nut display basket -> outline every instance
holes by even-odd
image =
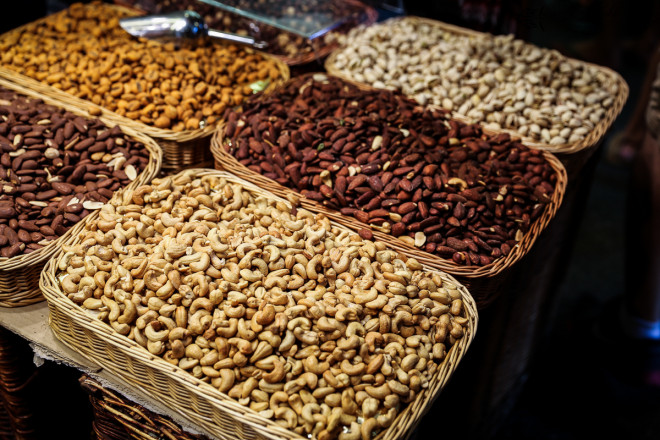
[[[550,201],[539,218],[533,222],[523,237],[507,255],[494,259],[491,263],[481,266],[468,266],[455,263],[451,258],[446,258],[426,252],[389,234],[375,229],[371,231],[376,239],[385,242],[394,249],[414,258],[428,266],[448,273],[458,278],[460,282],[467,286],[480,309],[484,308],[498,297],[513,265],[527,254],[539,236],[554,217],[561,204],[566,190],[567,180],[566,169],[559,159],[549,152],[542,150],[542,155],[556,173],[557,181]],[[211,141],[211,149],[215,162],[216,169],[223,170],[240,176],[244,179],[281,197],[298,196],[303,207],[313,212],[321,212],[334,221],[355,231],[370,227],[352,216],[342,214],[338,211],[329,208],[316,201],[305,197],[295,189],[287,187],[254,171],[241,163],[223,147],[225,138],[224,124],[220,124]],[[483,133],[495,133],[484,129]],[[315,74],[305,74],[310,76]]]
[[[157,127],[153,124],[147,124],[139,120],[128,118],[106,108],[95,104],[89,100],[80,98],[50,85],[44,81],[40,81],[4,66],[0,66],[0,77],[1,77],[35,91],[43,96],[64,102],[73,107],[96,116],[101,115],[115,125],[120,125],[149,136],[158,142],[163,150],[163,171],[177,171],[187,167],[209,165],[211,158],[208,149],[210,138],[215,128],[214,124],[208,124],[200,128],[191,130],[177,131]],[[56,20],[58,16],[66,14],[67,9],[12,30],[0,36],[0,41],[10,41],[18,38],[32,26]],[[285,63],[265,53],[253,52],[266,59],[271,60],[278,72],[278,77],[268,83],[263,92],[271,90],[279,83],[289,78],[289,68]],[[83,6],[87,8],[104,9],[105,15],[133,16],[139,14],[136,10],[116,5],[96,3]],[[132,41],[127,39],[127,45]]]
[[[376,22],[378,18],[378,13],[376,9],[357,0],[342,0],[336,8],[349,8],[355,11],[356,20],[350,20],[322,36],[315,39],[313,45],[303,38],[298,36],[293,36],[296,45],[297,53],[270,53],[289,66],[297,66],[323,59],[339,46],[338,39],[354,27],[368,26]],[[205,17],[210,27],[229,32],[234,32],[256,25],[250,20],[199,1],[193,6],[194,1],[189,1],[188,9],[194,9]],[[136,9],[142,13],[162,13],[180,9],[187,2],[156,2],[149,0],[114,0],[115,4]],[[267,33],[275,42],[281,32],[276,29],[261,23],[256,24],[262,34]],[[233,26],[225,29],[220,21],[226,19],[231,20]],[[263,40],[264,35],[260,35]]]
[[[629,92],[628,83],[616,72],[606,67],[566,57],[566,60],[579,66],[590,67],[603,74],[608,80],[608,86],[617,90],[612,103],[606,110],[605,114],[585,136],[580,140],[559,145],[555,145],[535,140],[516,131],[504,128],[491,130],[497,132],[506,132],[516,137],[522,137],[524,144],[531,148],[544,150],[555,154],[565,166],[569,177],[578,172],[600,143],[621,111],[628,97]],[[414,25],[420,23],[426,24],[452,35],[468,37],[475,41],[492,38],[492,35],[426,18],[412,16],[408,16],[404,19]],[[364,89],[373,89],[372,85],[358,81],[352,76],[343,72],[335,66],[336,58],[343,48],[339,48],[329,55],[325,62],[326,71],[330,74],[339,77]],[[468,123],[473,121],[465,115],[458,113],[455,109],[451,112],[453,118]],[[471,55],[466,54],[469,60]]]
[[[39,275],[45,264],[60,248],[61,244],[74,235],[84,227],[84,222],[80,221],[62,236],[36,251],[10,258],[0,258],[0,306],[7,307],[15,307],[28,305],[45,300],[44,299],[39,288]],[[150,155],[150,159],[145,169],[130,183],[129,188],[134,188],[148,182],[160,172],[163,154],[162,150],[154,140],[130,127],[121,126],[123,132],[128,136],[144,144]],[[40,99],[46,103],[68,111],[79,116],[90,117],[75,104],[71,104],[65,100],[57,100],[34,91],[0,77],[0,85],[8,89],[30,97]],[[117,125],[115,121],[101,117],[100,121],[110,128]]]
[[[152,354],[137,343],[113,331],[111,327],[95,318],[71,301],[62,291],[57,278],[57,267],[63,255],[55,257],[42,273],[40,285],[48,302],[50,314],[49,323],[56,336],[67,345],[133,386],[138,387],[177,413],[194,426],[218,438],[267,439],[301,439],[305,438],[243,406],[209,384],[197,379],[189,373]],[[427,388],[422,389],[387,429],[382,430],[376,438],[389,440],[407,438],[421,418],[431,406],[465,354],[475,334],[478,320],[475,303],[467,289],[447,274],[424,268],[455,285],[463,300],[466,321],[464,336],[457,340],[430,379]],[[196,170],[188,170],[194,176],[216,176],[238,184],[255,194],[290,205],[284,200],[231,174],[214,170]],[[73,244],[79,241],[79,237],[71,236],[66,244]],[[95,222],[96,213],[86,219],[86,223]]]
[[[148,440],[156,438],[164,438],[174,440],[201,440],[206,438],[202,436],[188,433],[170,419],[155,413],[109,389],[87,375],[83,375],[80,379],[81,386],[89,394],[89,398],[94,414],[93,431],[100,440],[124,440],[128,438],[139,440]]]

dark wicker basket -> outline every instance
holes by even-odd
[[[99,440],[126,440],[130,439],[145,440],[161,439],[178,440],[206,440],[207,437],[186,432],[178,425],[168,418],[158,415],[112,391],[106,388],[101,384],[87,375],[83,375],[79,380],[82,387],[88,394],[93,410],[93,431]]]
[[[32,358],[32,352],[28,345],[20,338],[8,330],[0,327],[0,438],[9,438],[28,439],[37,438],[37,427],[35,411],[31,402],[30,384],[37,373],[35,365],[31,362]]]

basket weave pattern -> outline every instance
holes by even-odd
[[[189,422],[220,438],[269,439],[301,439],[304,438],[259,415],[186,372],[153,355],[133,341],[116,333],[108,326],[86,313],[63,294],[56,276],[57,267],[62,254],[51,261],[41,275],[41,287],[48,301],[50,313],[50,325],[57,337],[67,345],[132,385],[141,388],[179,413]],[[429,382],[429,387],[419,393],[416,397],[398,416],[392,425],[378,435],[379,439],[393,439],[406,438],[437,396],[463,357],[476,332],[477,320],[476,306],[467,289],[447,274],[439,273],[440,278],[456,285],[463,298],[467,322],[464,336],[453,345]],[[288,203],[264,190],[227,173],[210,170],[192,170],[197,176],[208,175],[223,177],[229,182],[238,183],[255,194]],[[86,218],[86,223],[93,223],[98,214]],[[70,237],[67,244],[74,244],[80,237]]]
[[[9,438],[20,438],[24,439],[37,438],[38,431],[36,423],[38,419],[33,406],[34,400],[30,397],[34,390],[30,385],[37,372],[31,361],[32,351],[23,340],[9,331],[0,327],[0,438],[5,435]]]

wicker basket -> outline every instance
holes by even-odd
[[[39,430],[36,423],[38,419],[35,409],[34,400],[31,396],[35,389],[32,385],[38,371],[32,362],[32,351],[25,341],[10,331],[0,327],[0,438],[5,435],[9,438],[31,439],[38,437]]]
[[[129,128],[152,138],[160,145],[163,151],[163,170],[172,172],[195,166],[207,166],[211,164],[212,158],[209,152],[209,142],[215,126],[211,124],[199,129],[179,132],[167,129],[161,129],[120,115],[86,100],[74,96],[56,88],[10,69],[0,66],[0,77],[38,92],[42,96],[64,102],[85,112],[89,112],[94,115],[99,115],[116,125]],[[272,60],[280,74],[279,80],[271,81],[264,94],[276,87],[279,83],[287,80],[290,75],[288,66],[281,61],[269,55],[262,53],[263,57]],[[44,22],[51,19],[52,15],[12,30],[1,36],[3,38],[23,32],[27,26]],[[127,15],[137,15],[137,10],[104,3],[103,7]],[[65,14],[65,10],[56,14]]]
[[[628,97],[629,89],[624,79],[616,72],[606,67],[596,65],[575,59],[567,58],[569,61],[592,67],[603,73],[610,78],[612,84],[616,84],[618,88],[613,104],[606,113],[604,118],[581,140],[573,143],[561,145],[552,145],[544,143],[522,136],[523,143],[528,147],[547,151],[556,155],[564,165],[570,178],[577,173],[595,150],[604,136],[620,113]],[[415,22],[426,23],[437,27],[446,32],[462,36],[472,37],[477,39],[490,38],[488,34],[457,26],[434,20],[420,17],[406,17],[406,19]],[[342,51],[341,47],[329,55],[325,62],[326,71],[330,74],[341,78],[366,90],[375,89],[370,85],[359,82],[334,68],[336,56]],[[498,130],[490,130],[484,129],[484,132],[497,133],[506,132],[517,138],[521,138],[521,134],[513,130],[504,129]],[[466,116],[452,111],[452,118],[468,123],[473,121]]]
[[[383,232],[372,230],[375,239],[386,242],[394,249],[415,258],[423,264],[455,276],[469,289],[479,308],[484,308],[497,298],[506,284],[509,268],[526,255],[538,237],[554,216],[561,203],[566,190],[567,180],[566,170],[560,161],[551,153],[544,151],[543,156],[557,173],[557,182],[551,199],[543,213],[530,227],[518,244],[509,254],[495,260],[490,264],[482,266],[470,266],[460,265],[451,260],[426,252]],[[293,194],[299,196],[303,207],[314,212],[322,212],[332,220],[355,231],[368,227],[368,225],[359,221],[353,217],[343,215],[338,211],[332,210],[313,200],[306,198],[296,190],[287,187],[250,169],[242,164],[222,147],[224,138],[224,124],[220,124],[211,141],[211,151],[215,160],[215,168],[240,176],[246,180],[283,198]]]
[[[63,294],[56,278],[57,267],[62,255],[52,259],[42,273],[40,285],[48,302],[50,313],[50,325],[56,336],[68,346],[134,386],[140,388],[181,415],[185,420],[218,438],[265,439],[300,439],[304,438],[243,406],[207,383],[202,382],[183,370],[153,355],[135,342],[113,331],[111,327],[86,313]],[[468,321],[464,336],[454,344],[425,389],[398,416],[390,428],[381,432],[376,438],[386,440],[408,438],[413,429],[437,397],[465,354],[475,334],[478,320],[475,303],[467,289],[449,275],[439,272],[443,280],[454,283],[462,294]],[[212,170],[192,170],[197,176],[214,175],[242,185],[250,191],[288,204],[288,202],[228,173]],[[94,222],[98,214],[94,213],[85,220],[87,224]],[[77,243],[79,238],[74,236],[67,239],[67,244]]]
[[[327,33],[336,35],[334,41],[325,44],[324,36],[318,38],[314,45],[307,48],[301,48],[309,50],[301,50],[297,55],[271,54],[289,66],[298,66],[322,60],[339,47],[339,43],[335,40],[337,36],[346,34],[353,27],[370,26],[378,20],[378,10],[357,0],[342,0],[342,2],[356,10],[362,10],[363,19],[358,23],[354,23],[347,25],[342,25]],[[114,0],[115,4],[136,10],[142,13],[146,13],[169,12],[158,6],[153,2],[142,2],[134,0]],[[223,12],[244,23],[250,23],[249,19],[227,12]],[[199,4],[203,7],[213,8],[212,6],[205,4]],[[226,29],[227,31],[232,32],[232,29]]]
[[[56,240],[36,251],[11,258],[0,258],[0,307],[16,307],[28,305],[45,300],[44,299],[39,288],[39,275],[45,264],[60,247],[63,242],[70,236],[77,234],[85,226],[81,221]],[[144,144],[150,153],[150,160],[146,167],[128,187],[134,188],[150,181],[160,172],[162,161],[162,151],[152,139],[128,127],[122,126],[123,133]],[[30,97],[41,99],[46,103],[64,109],[81,116],[90,117],[84,112],[76,105],[72,105],[62,100],[57,100],[8,81],[0,76],[0,85],[6,88]],[[114,121],[101,117],[100,120],[107,126],[111,127],[117,125]]]
[[[94,411],[93,429],[99,439],[108,440],[123,440],[127,439],[146,440],[152,440],[156,438],[175,440],[202,440],[207,438],[200,435],[190,434],[168,418],[152,412],[109,389],[87,375],[82,375],[79,381],[82,387],[89,395],[89,399]]]

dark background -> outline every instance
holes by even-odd
[[[626,347],[604,343],[593,334],[592,327],[609,301],[621,295],[624,289],[624,232],[626,189],[630,171],[628,163],[619,153],[617,141],[635,113],[650,56],[659,38],[659,2],[627,2],[615,0],[534,0],[512,1],[424,0],[400,2],[407,14],[428,17],[486,32],[509,33],[543,47],[556,49],[568,56],[609,67],[621,74],[630,87],[630,94],[623,111],[592,158],[582,203],[573,218],[570,228],[574,238],[568,245],[565,269],[557,274],[559,287],[552,293],[542,334],[530,356],[529,366],[521,381],[524,385],[501,423],[482,432],[482,437],[500,438],[575,439],[587,437],[651,439],[660,439],[660,393],[654,388],[637,384],[618,373],[615,367],[627,362]],[[38,1],[24,0],[11,5],[13,12],[0,14],[0,31],[5,31],[65,7],[72,2],[61,0]],[[440,424],[452,434],[458,435],[469,430],[467,425],[446,428],[455,418],[449,411],[427,417],[417,438],[438,438]],[[56,405],[64,394],[71,397],[73,407],[81,401],[82,393],[70,392],[63,386],[57,395],[49,395],[47,407],[54,424],[43,429],[50,430],[66,421],[67,408]],[[63,367],[47,363],[44,367],[46,381],[75,382],[74,373]],[[392,16],[392,9],[382,9],[382,17]],[[481,420],[471,420],[466,423],[480,424]],[[492,366],[482,365],[484,372]]]

